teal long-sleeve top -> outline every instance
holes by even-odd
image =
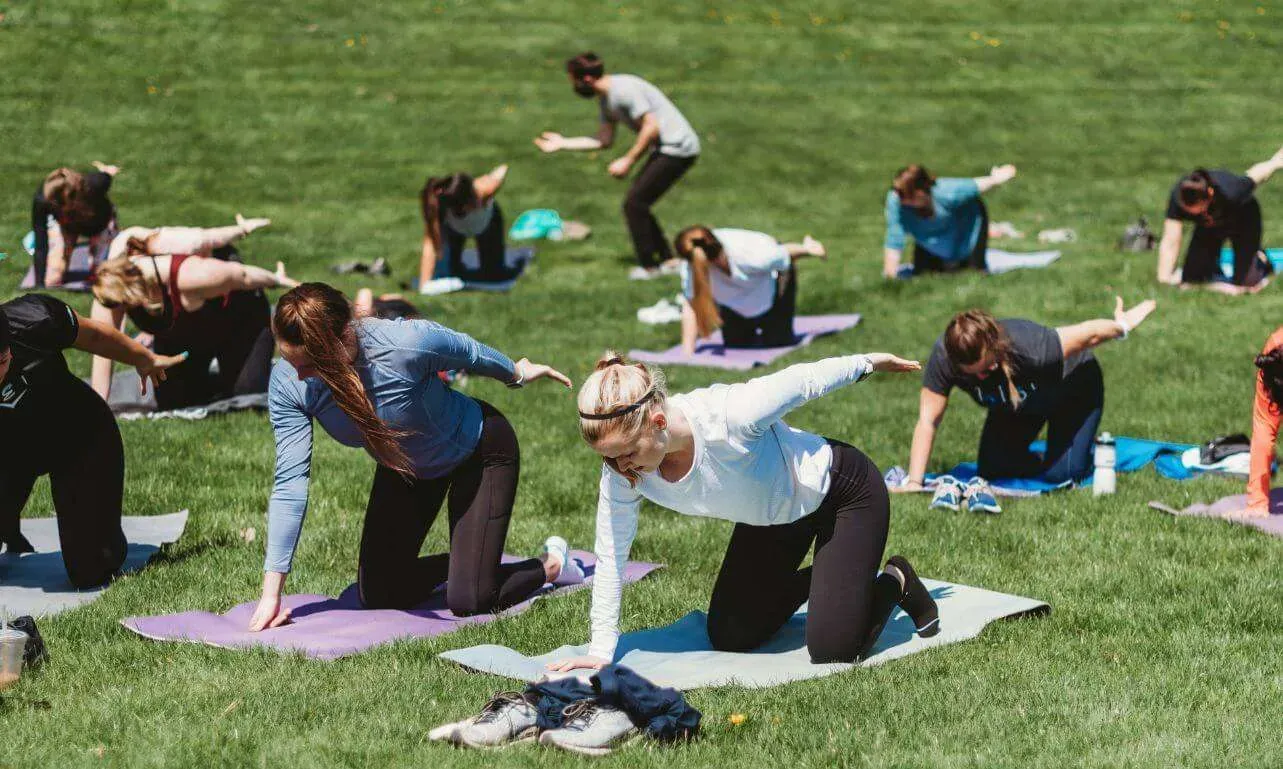
[[[894,190],[889,191],[886,198],[885,216],[887,225],[885,248],[903,250],[906,244],[906,236],[912,236],[918,245],[938,258],[947,261],[967,260],[979,240],[983,217],[979,187],[973,178],[938,178],[931,190],[934,207],[932,216],[926,218],[916,210],[902,205]]]

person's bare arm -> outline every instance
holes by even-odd
[[[358,290],[353,301],[353,313],[355,317],[360,318],[371,317],[374,313],[374,298],[372,290],[368,286]]]
[[[574,137],[567,137],[555,132],[545,132],[533,141],[544,153],[551,153],[564,150],[569,151],[589,151],[609,148],[613,143],[615,132],[615,122],[601,122],[595,137],[584,136]]]
[[[884,277],[891,279],[897,278],[902,256],[902,249],[884,248],[884,256],[883,273]]]
[[[215,298],[237,290],[255,290],[263,288],[292,288],[299,283],[286,275],[283,263],[278,262],[276,273],[260,267],[208,258],[192,257],[184,266],[178,277],[180,291],[189,292],[203,299]]]
[[[99,171],[113,177],[120,172],[120,167],[116,165],[108,164],[96,160],[92,161],[92,165]]]
[[[1163,231],[1159,245],[1158,254],[1157,279],[1161,284],[1178,285],[1180,281],[1176,274],[1176,267],[1182,242],[1183,230],[1182,220],[1169,218],[1164,221]]]
[[[478,199],[483,202],[487,201],[495,196],[504,182],[509,169],[507,163],[497,167],[488,173],[474,180],[474,190]]]
[[[698,325],[696,316],[693,309],[688,301],[683,301],[681,312],[681,347],[687,356],[695,354],[698,337]]]
[[[1129,310],[1124,309],[1122,297],[1116,297],[1116,304],[1113,319],[1095,319],[1057,329],[1064,357],[1068,358],[1094,348],[1108,341],[1126,336],[1149,316],[1157,306],[1154,300],[1145,300]]]
[[[109,399],[112,373],[113,362],[111,358],[95,355],[92,360],[91,369],[91,388],[105,400]],[[95,300],[91,308],[91,319],[96,323],[120,330],[123,324],[124,312],[121,308],[110,309]]]
[[[608,168],[609,173],[616,178],[622,178],[626,176],[631,168],[648,150],[659,139],[659,123],[652,113],[646,113],[642,117],[635,141],[625,154],[612,162]]]
[[[989,175],[975,178],[974,180],[982,194],[1013,179],[1016,175],[1017,171],[1015,166],[1011,164],[1000,165],[993,167]]]
[[[435,268],[438,258],[437,250],[431,236],[425,234],[423,239],[419,270],[419,282],[420,288],[433,279]]]
[[[919,416],[914,429],[911,446],[908,475],[903,485],[893,490],[904,491],[915,491],[924,488],[926,470],[933,447],[935,435],[947,408],[948,396],[939,394],[924,387],[920,392],[920,401]]]
[[[1271,158],[1251,166],[1245,173],[1259,186],[1269,180],[1274,173],[1283,168],[1283,148],[1280,148]]]

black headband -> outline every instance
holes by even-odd
[[[618,409],[614,411],[601,414],[591,414],[580,411],[579,414],[582,419],[594,421],[602,421],[616,418],[624,416],[640,408],[648,402],[656,395],[656,391],[652,388],[645,393],[641,398],[632,404]]]

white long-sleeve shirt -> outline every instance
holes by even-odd
[[[595,547],[597,562],[592,595],[590,655],[612,660],[619,634],[618,625],[622,592],[622,572],[636,534],[639,509],[642,497],[682,514],[715,518],[758,526],[789,524],[816,511],[827,493],[833,452],[824,437],[788,427],[781,419],[789,411],[845,385],[858,381],[872,372],[872,364],[865,355],[854,355],[801,364],[741,384],[717,385],[668,398],[668,408],[680,410],[691,427],[694,439],[694,464],[684,477],[670,484],[656,472],[643,475],[633,488],[627,479],[603,464],[597,510]]]

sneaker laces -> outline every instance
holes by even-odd
[[[509,691],[496,693],[473,720],[474,724],[490,723],[497,719],[503,710],[509,706],[525,702],[525,696],[520,692]]]
[[[571,703],[564,708],[562,712],[565,719],[565,728],[569,728],[577,722],[582,721],[585,727],[602,707],[595,699],[588,698],[576,701]]]

